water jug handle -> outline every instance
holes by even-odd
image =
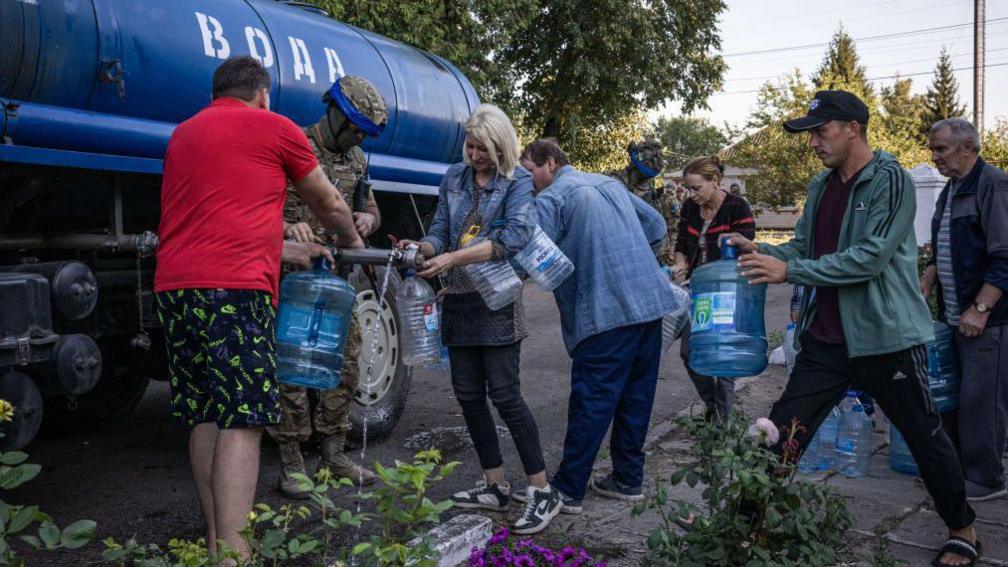
[[[321,254],[315,261],[314,271],[319,272],[330,273],[332,270],[332,265],[326,257]]]
[[[721,241],[721,259],[737,259],[737,249],[735,246],[728,243],[728,239],[726,238]]]

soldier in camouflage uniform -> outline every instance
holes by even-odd
[[[665,192],[655,190],[655,178],[661,175],[665,165],[661,142],[653,140],[649,141],[631,142],[627,147],[629,162],[624,169],[609,171],[604,174],[619,180],[632,192],[660,212],[666,221],[670,235],[674,234],[678,216],[671,215],[671,209],[668,202],[662,203]],[[661,264],[672,265],[673,249],[667,239],[662,248],[656,255]]]
[[[367,161],[358,144],[367,136],[378,136],[385,125],[388,116],[385,101],[370,82],[360,77],[345,76],[335,83],[322,99],[328,104],[327,111],[318,123],[303,129],[322,169],[335,187],[352,207],[356,228],[364,239],[380,226],[380,214],[368,184],[358,184],[366,175]],[[340,385],[334,389],[320,392],[314,419],[314,429],[324,437],[320,467],[328,467],[334,476],[349,478],[355,483],[373,484],[376,479],[374,473],[352,461],[344,452],[346,436],[350,429],[349,414],[359,380],[358,358],[361,351],[361,330],[356,318],[352,318],[346,344]],[[300,489],[290,475],[307,472],[299,445],[310,438],[312,431],[308,392],[305,388],[280,384],[281,423],[267,431],[279,443],[282,469],[279,482],[282,492],[290,498],[308,498],[308,493]],[[286,238],[302,242],[327,238],[323,227],[299,198],[293,186],[289,184],[284,210]]]
[[[681,204],[676,193],[677,186],[673,183],[666,183],[657,195],[656,201],[657,209],[667,223],[667,241],[658,255],[659,264],[671,266],[674,264],[674,252],[677,229],[681,211]]]

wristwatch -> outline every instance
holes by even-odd
[[[975,302],[974,305],[978,313],[979,313],[983,314],[988,312],[990,308],[989,307],[986,303],[979,302]]]

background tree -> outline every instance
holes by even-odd
[[[666,159],[666,171],[672,171],[683,168],[689,160],[700,155],[712,155],[727,145],[728,139],[725,133],[704,118],[685,116],[677,117],[662,117],[651,125],[652,137],[663,143]]]
[[[866,78],[865,69],[860,63],[855,44],[852,38],[840,27],[835,33],[828,48],[825,58],[816,72],[812,75],[812,82],[817,90],[834,90],[839,89],[846,90],[855,94],[863,100],[874,98],[874,91]]]
[[[580,129],[609,125],[634,112],[677,100],[685,112],[704,106],[708,95],[720,89],[726,64],[717,52],[721,49],[716,20],[726,5],[719,0],[540,0],[528,23],[518,30],[510,43],[499,55],[500,60],[520,74],[510,100],[496,100],[520,114],[544,136],[554,136],[564,145],[569,145]]]
[[[985,129],[981,143],[981,149],[980,154],[985,161],[1003,169],[1008,170],[1008,121],[1000,117],[994,127]]]
[[[924,108],[920,127],[922,136],[926,137],[932,124],[940,120],[952,117],[963,117],[966,112],[966,107],[960,101],[958,94],[958,84],[953,72],[952,62],[947,50],[943,48],[935,69],[933,81],[924,95]]]
[[[491,102],[511,96],[516,75],[509,64],[491,56],[507,46],[517,29],[525,25],[528,20],[521,15],[533,13],[539,0],[459,0],[448,2],[441,0],[309,0],[327,11],[332,18],[406,43],[445,58],[460,68],[472,82],[482,100]]]
[[[929,155],[926,149],[927,139],[919,130],[924,110],[924,96],[911,94],[912,79],[898,79],[890,86],[881,88],[879,109],[877,115],[873,117],[876,121],[869,130],[873,145],[884,148],[895,156],[907,167],[929,161]]]

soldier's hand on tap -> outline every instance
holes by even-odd
[[[310,226],[304,222],[299,222],[288,224],[285,229],[284,234],[285,239],[292,240],[299,243],[314,242],[319,242],[319,240]]]
[[[355,227],[362,238],[365,238],[374,232],[377,228],[377,220],[373,214],[365,212],[354,212],[353,216]]]

